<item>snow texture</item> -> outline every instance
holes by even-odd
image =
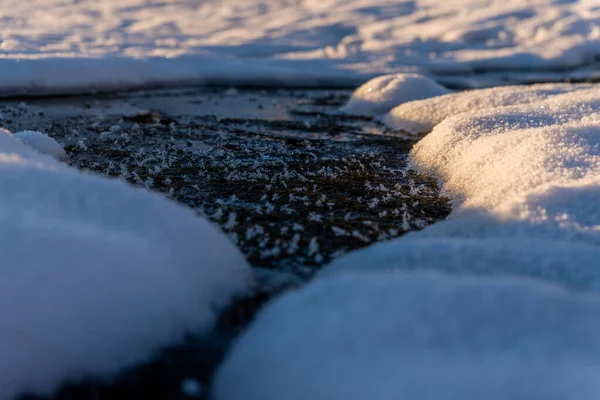
[[[411,165],[419,171],[438,177],[443,191],[453,202],[453,212],[447,220],[394,240],[351,253],[332,262],[310,285],[271,304],[236,344],[218,374],[214,388],[216,400],[309,398],[386,399],[408,398],[417,400],[437,398],[476,399],[597,399],[600,387],[597,383],[600,321],[598,293],[600,286],[600,203],[600,88],[590,85],[546,85],[520,88],[498,88],[447,95],[405,103],[389,113],[404,107],[403,120],[436,126],[411,151]],[[437,114],[427,110],[433,106],[444,110]]]
[[[527,280],[504,279],[458,278],[430,274],[372,273],[344,273],[317,280],[302,289],[286,295],[266,307],[233,347],[217,375],[213,389],[214,400],[284,400],[299,399],[394,400],[399,399],[524,400],[559,399],[596,400],[600,395],[600,300],[595,296],[576,295],[551,286]]]
[[[439,85],[435,81],[418,74],[396,74],[392,75],[386,75],[370,80],[355,91],[347,103],[341,110],[342,111],[349,114],[375,116],[383,114],[387,112],[398,104],[410,101],[424,99],[442,95],[449,93],[449,90]]]
[[[454,94],[400,105],[393,112],[404,107],[406,121],[416,121],[424,125],[434,123],[443,113],[464,112],[445,119],[414,147],[411,154],[412,166],[422,172],[438,177],[444,194],[453,200],[453,211],[448,219],[419,232],[408,234],[403,238],[355,252],[336,260],[324,270],[325,275],[348,269],[370,269],[433,270],[463,274],[521,275],[558,282],[572,288],[597,291],[600,287],[600,273],[598,267],[600,256],[600,208],[597,200],[600,194],[600,88],[588,85],[546,85],[532,88],[500,88]],[[443,110],[437,115],[432,111],[433,104]],[[468,106],[477,111],[463,112]]]
[[[563,93],[593,89],[594,85],[584,84],[577,85],[567,84],[540,84],[528,86],[510,86],[459,92],[420,101],[409,99],[396,103],[391,111],[381,119],[383,123],[393,130],[402,131],[413,134],[429,133],[438,124],[448,117],[462,113],[511,105],[535,103]],[[362,113],[369,113],[368,109]]]
[[[232,296],[244,293],[250,285],[250,271],[244,259],[223,234],[193,212],[147,191],[133,188],[124,182],[106,179],[79,172],[23,144],[4,130],[0,135],[0,256],[0,399],[9,400],[26,390],[47,395],[66,379],[78,379],[88,374],[106,377],[125,367],[145,361],[161,346],[179,342],[187,331],[204,332],[212,328],[216,311],[229,302]]]
[[[147,0],[29,0],[3,0],[0,18],[0,93],[61,93],[154,85],[200,83],[240,84],[244,83],[301,86],[324,85],[357,85],[377,75],[410,71],[431,74],[440,82],[462,87],[551,80],[597,78],[600,49],[600,10],[596,0],[462,0],[450,1],[428,0],[254,0],[181,0],[176,2]]]
[[[65,151],[61,145],[54,139],[40,132],[34,131],[23,131],[21,132],[16,132],[13,136],[25,144],[31,147],[40,153],[48,155],[58,160],[66,160],[67,156]]]

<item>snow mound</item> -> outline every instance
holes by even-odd
[[[16,132],[13,136],[25,144],[33,148],[40,153],[48,155],[58,160],[66,160],[67,156],[65,151],[61,145],[54,139],[40,132],[34,131],[23,131],[21,132]]]
[[[517,276],[546,281],[565,286],[572,290],[600,292],[600,269],[597,264],[600,259],[600,249],[593,245],[532,237],[519,237],[517,241],[509,237],[510,233],[484,236],[477,239],[477,229],[470,231],[465,229],[466,220],[458,219],[439,223],[420,233],[409,234],[398,240],[376,244],[363,249],[352,252],[345,256],[337,259],[322,269],[318,276],[324,277],[350,270],[374,271],[372,270],[413,272],[418,271],[431,271],[454,275]],[[469,219],[472,229],[483,223],[484,217]]]
[[[529,86],[510,86],[460,92],[423,100],[411,101],[399,101],[394,104],[393,109],[382,118],[383,123],[392,129],[415,134],[428,133],[438,124],[448,117],[466,112],[513,105],[535,103],[566,92],[584,91],[594,89],[593,85],[553,84],[540,84]]]
[[[317,280],[302,289],[282,297],[266,307],[233,347],[217,375],[213,388],[215,400],[362,399],[390,400],[403,399],[419,400],[448,398],[468,400],[545,399],[565,399],[596,400],[600,395],[600,302],[597,297],[576,295],[528,280],[514,280],[466,278],[457,279],[439,275],[389,273],[348,273]]]
[[[434,174],[442,180],[444,193],[452,196],[459,211],[483,209],[504,220],[510,219],[525,220],[564,228],[568,225],[576,230],[572,222],[579,226],[592,228],[600,212],[593,204],[586,209],[575,208],[583,205],[577,199],[584,200],[583,196],[600,188],[600,90],[595,87],[584,91],[572,91],[536,103],[498,108],[463,114],[446,119],[415,146],[411,154],[413,166],[424,172]]]
[[[396,74],[392,75],[386,75],[372,79],[360,87],[355,91],[346,105],[340,111],[350,114],[357,115],[375,116],[383,114],[387,112],[398,104],[416,100],[424,99],[442,95],[449,93],[449,90],[438,84],[434,81],[419,74]]]
[[[296,86],[327,85],[354,86],[378,75],[407,72],[423,72],[441,82],[462,87],[477,87],[512,83],[525,83],[599,77],[598,60],[600,53],[600,11],[595,0],[532,0],[528,1],[476,0],[439,1],[435,0],[295,0],[202,0],[157,1],[149,0],[98,1],[94,0],[5,0],[0,25],[0,93],[49,93],[84,92],[154,85],[209,83],[232,85],[247,83]]]
[[[517,89],[500,88],[462,93],[465,102],[475,104],[477,99],[500,97],[505,93],[513,92],[518,100],[528,99],[529,103],[466,112],[448,118],[434,127],[432,132],[415,145],[411,154],[412,167],[439,178],[443,195],[449,196],[453,203],[453,211],[447,220],[405,237],[352,253],[335,261],[323,271],[324,276],[341,270],[364,269],[433,270],[459,274],[522,275],[557,282],[576,289],[597,291],[600,287],[598,264],[600,257],[600,163],[600,90],[594,86],[565,86],[541,95],[538,89],[523,88],[524,95],[520,96]],[[533,101],[539,95],[541,100]]]
[[[77,379],[89,374],[107,376],[123,368],[146,360],[161,346],[180,341],[187,331],[202,332],[211,329],[218,310],[227,304],[235,294],[243,294],[249,287],[250,271],[244,259],[224,235],[191,210],[177,205],[156,194],[133,188],[126,183],[81,173],[33,150],[6,132],[0,132],[0,253],[0,399],[11,399],[25,391],[48,394],[65,379]]]

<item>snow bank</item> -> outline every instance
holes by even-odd
[[[40,132],[34,131],[23,131],[21,132],[16,132],[13,136],[25,144],[33,148],[40,153],[48,155],[58,160],[65,160],[67,157],[66,153],[62,146],[54,139]]]
[[[124,182],[109,180],[79,172],[37,152],[3,131],[0,138],[0,273],[0,399],[12,399],[24,390],[47,394],[65,379],[76,379],[88,374],[109,375],[124,367],[146,360],[160,346],[179,341],[187,331],[201,332],[212,328],[216,311],[230,301],[232,296],[246,291],[249,284],[249,268],[240,254],[221,233],[193,212],[146,191],[132,188]]]
[[[454,275],[517,276],[555,283],[576,291],[589,291],[600,292],[600,269],[598,265],[600,258],[600,249],[596,246],[583,243],[575,243],[544,238],[518,236],[516,240],[510,237],[510,232],[496,235],[488,233],[477,239],[477,226],[482,224],[486,217],[480,215],[467,221],[463,219],[439,223],[418,234],[409,234],[400,239],[389,242],[379,243],[351,253],[330,263],[318,275],[322,277],[333,275],[350,270],[375,271],[403,271],[407,272],[432,271]],[[501,231],[501,226],[489,224],[488,226]],[[471,223],[472,232],[466,229],[467,223]]]
[[[346,113],[358,115],[376,116],[387,112],[398,104],[410,101],[429,98],[449,93],[449,90],[441,86],[434,81],[419,74],[395,74],[393,75],[386,75],[372,79],[357,89],[353,94],[345,106],[340,110]]]
[[[402,109],[406,120],[425,126],[455,112],[463,112],[445,119],[414,147],[411,156],[412,166],[422,172],[438,177],[444,194],[453,200],[453,211],[448,220],[402,238],[354,252],[335,261],[324,269],[323,276],[347,269],[434,270],[458,274],[520,275],[558,282],[574,289],[597,291],[600,287],[600,208],[597,200],[600,196],[600,88],[592,85],[544,85],[536,87],[499,88],[453,94],[425,100],[406,103],[395,108],[388,117]],[[442,110],[436,115],[434,108]],[[512,103],[517,105],[498,106]]]
[[[594,400],[600,396],[600,384],[597,378],[600,371],[600,303],[597,297],[577,296],[555,288],[526,280],[514,280],[465,278],[459,279],[436,275],[407,275],[395,273],[348,273],[314,281],[303,289],[284,296],[266,307],[234,346],[218,373],[213,390],[215,400],[362,399],[392,400],[399,399],[421,400],[446,398],[467,400],[546,399],[567,399]]]
[[[396,102],[390,112],[382,117],[382,122],[391,129],[414,134],[428,133],[438,124],[448,117],[462,113],[505,106],[535,103],[563,93],[589,90],[594,88],[594,85],[550,84],[540,84],[529,86],[510,86],[460,92],[422,100],[414,99],[408,99]],[[367,115],[370,110],[366,110]]]
[[[182,0],[175,2],[160,2],[148,0],[34,0],[28,1],[4,0],[0,23],[0,92],[39,93],[96,90],[152,85],[199,83],[299,85],[326,84],[354,85],[374,76],[411,70],[432,74],[439,81],[463,87],[549,80],[558,81],[568,77],[579,79],[598,77],[598,57],[600,53],[600,11],[595,0],[556,0],[506,1],[458,0],[454,1],[422,0],[401,1],[393,0],[299,0],[291,3],[286,0]]]

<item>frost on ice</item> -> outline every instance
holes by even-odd
[[[245,293],[250,283],[249,268],[241,255],[226,238],[205,220],[196,216],[194,212],[141,189],[135,189],[121,181],[109,180],[76,171],[26,146],[7,132],[0,133],[0,279],[0,400],[11,399],[26,390],[47,395],[66,379],[78,379],[88,374],[108,376],[123,368],[146,360],[161,346],[180,341],[187,331],[204,332],[212,328],[216,310],[226,305],[234,295]]]
[[[214,400],[278,400],[301,399],[394,400],[459,399],[463,400],[552,399],[596,400],[600,395],[600,302],[597,298],[578,295],[528,280],[461,278],[430,274],[371,273],[344,273],[317,280],[302,289],[282,297],[267,307],[234,346],[219,371],[213,389]]]

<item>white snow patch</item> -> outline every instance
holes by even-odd
[[[250,271],[244,259],[223,234],[190,210],[144,190],[136,189],[121,181],[110,180],[79,172],[33,150],[6,132],[0,134],[0,280],[0,400],[11,399],[26,390],[47,395],[65,380],[78,379],[89,374],[107,377],[122,368],[147,360],[160,346],[181,341],[187,331],[204,332],[212,328],[216,311],[226,305],[233,295],[244,293],[250,285]]]
[[[517,276],[552,282],[579,291],[589,291],[600,292],[600,269],[597,264],[600,259],[600,249],[593,245],[532,237],[520,237],[516,240],[506,235],[491,235],[477,238],[477,225],[473,225],[473,232],[464,232],[466,222],[462,220],[441,222],[420,233],[411,233],[392,241],[375,244],[364,249],[355,251],[336,259],[322,269],[318,276],[331,276],[347,270],[380,271],[433,271],[456,275]],[[452,233],[445,231],[451,226],[456,227]],[[439,232],[437,237],[433,232]]]
[[[0,22],[0,93],[51,93],[80,92],[152,85],[203,83],[217,83],[233,86],[245,83],[281,85],[355,85],[382,74],[423,71],[440,81],[462,86],[476,87],[514,82],[559,81],[567,76],[578,79],[598,77],[598,57],[600,53],[600,11],[595,0],[532,0],[528,1],[436,0],[300,0],[292,2],[285,0],[187,0],[158,2],[151,0],[32,0],[28,1],[4,0]]]
[[[67,154],[61,145],[54,139],[41,132],[33,131],[22,131],[20,132],[16,132],[13,136],[25,144],[33,148],[37,151],[42,154],[48,155],[58,160],[67,160]]]
[[[600,302],[596,296],[580,296],[529,280],[514,280],[466,278],[457,279],[439,275],[409,275],[387,272],[383,273],[348,273],[314,281],[306,287],[280,298],[268,306],[236,343],[218,372],[213,388],[213,399],[218,400],[344,399],[419,400],[447,398],[468,400],[555,399],[596,400],[600,395]]]
[[[364,84],[355,91],[346,105],[340,111],[350,114],[358,115],[375,116],[383,114],[387,112],[398,104],[414,100],[424,99],[442,95],[449,93],[450,91],[434,81],[419,74],[396,74],[381,76],[373,79]]]
[[[428,133],[438,124],[448,117],[467,112],[512,105],[535,103],[563,93],[579,91],[584,91],[596,88],[592,85],[586,84],[575,85],[571,84],[540,84],[528,86],[510,86],[460,92],[422,100],[410,101],[400,101],[393,105],[393,109],[382,118],[383,123],[392,129],[415,134]]]
[[[474,105],[479,100],[497,98],[513,91],[517,100],[525,99],[529,103],[495,108],[494,102],[485,100],[492,108],[459,114],[445,119],[414,147],[411,156],[412,165],[420,171],[438,177],[444,194],[452,198],[453,210],[448,220],[435,224],[420,232],[411,233],[402,238],[355,252],[336,260],[326,268],[323,274],[349,269],[428,269],[460,274],[523,275],[558,282],[572,288],[597,291],[600,287],[600,274],[598,267],[600,255],[600,90],[597,86],[563,85],[541,95],[537,89],[522,88],[524,95],[520,96],[517,89],[498,88],[464,93],[456,97]]]

